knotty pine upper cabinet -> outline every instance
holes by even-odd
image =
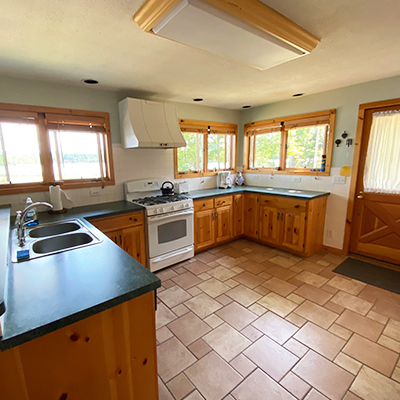
[[[259,201],[260,195],[252,193],[244,193],[244,235],[258,240],[259,234]]]

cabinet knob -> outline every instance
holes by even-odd
[[[203,207],[206,207],[206,204],[203,204]]]
[[[268,202],[270,200],[264,200],[264,202]]]
[[[222,203],[225,203],[225,201],[222,201]]]
[[[299,208],[301,206],[298,204],[294,206],[296,207],[294,208]]]
[[[137,222],[138,221],[136,217],[134,220],[134,222]]]

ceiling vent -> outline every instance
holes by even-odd
[[[133,18],[142,29],[175,41],[235,60],[259,69],[264,70],[310,53],[319,44],[319,39],[307,31],[261,2],[257,0],[148,0],[134,16]]]

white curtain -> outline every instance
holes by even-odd
[[[364,172],[364,192],[371,192],[395,194],[400,194],[400,110],[395,111],[379,112],[373,114],[373,119],[368,147]]]

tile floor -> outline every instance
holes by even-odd
[[[344,260],[343,256],[324,251],[305,259],[245,240],[238,240],[196,255],[193,259],[161,271],[157,274],[162,281],[162,286],[158,293],[158,309],[156,314],[160,395],[160,400],[288,400],[293,399],[320,400],[324,399],[341,400],[400,400],[400,295],[395,294],[333,273],[333,269]]]

